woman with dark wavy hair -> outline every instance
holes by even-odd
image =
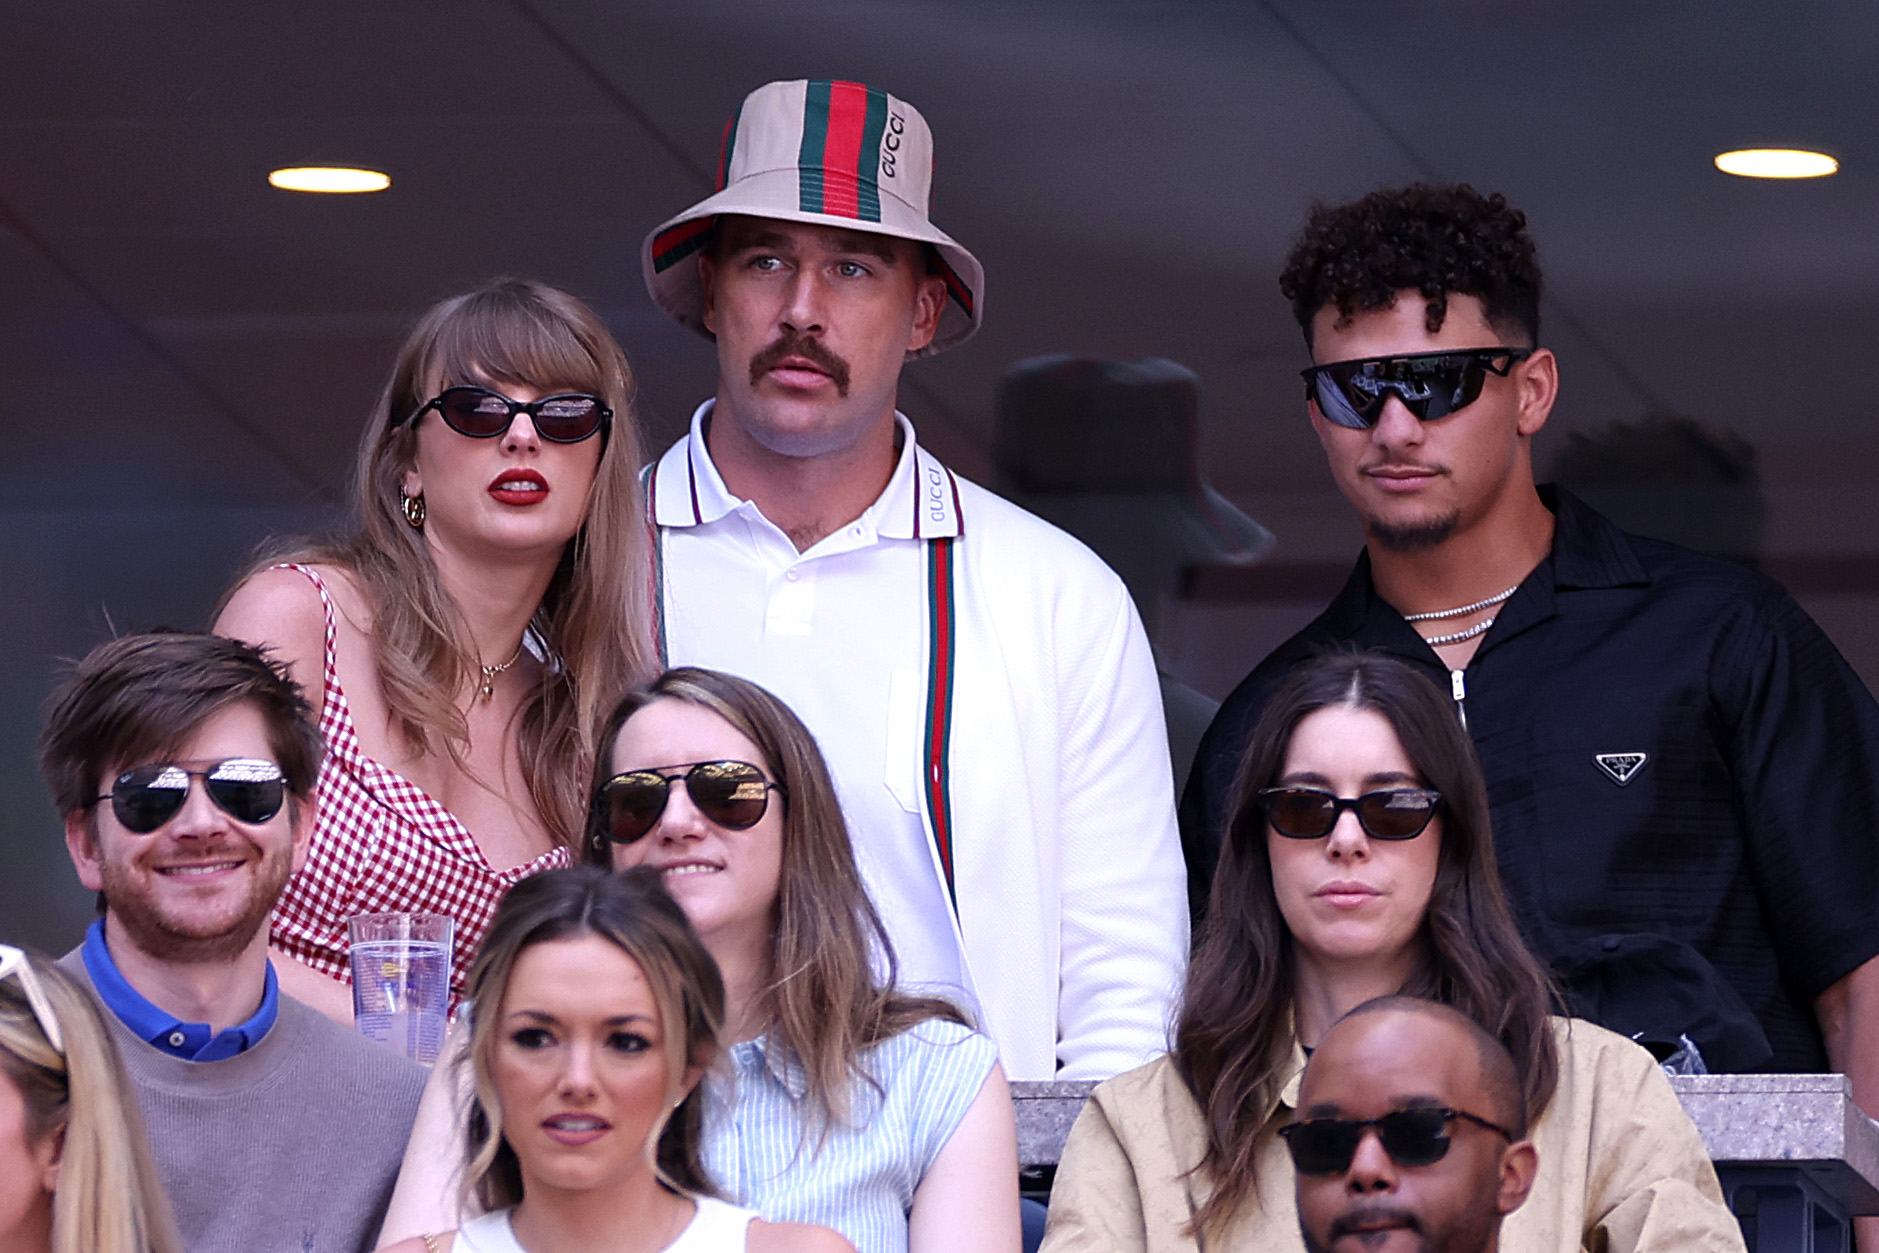
[[[1541,1173],[1530,1197],[1504,1224],[1503,1245],[1543,1253],[1742,1248],[1701,1141],[1649,1053],[1587,1022],[1555,1017],[1549,980],[1521,941],[1496,871],[1484,784],[1470,743],[1445,696],[1407,665],[1382,655],[1340,651],[1302,664],[1266,706],[1242,763],[1206,923],[1191,964],[1171,1055],[1100,1086],[1070,1135],[1053,1191],[1045,1253],[1096,1253],[1303,1250],[1293,1193],[1294,1171],[1278,1132],[1293,1116],[1305,1055],[1343,1014],[1376,996],[1404,993],[1453,1005],[1505,1044],[1517,1064]],[[1449,1134],[1490,1134],[1471,1125],[1451,1124]]]
[[[848,1244],[826,1228],[762,1222],[754,1212],[721,1201],[699,1162],[700,1078],[717,1056],[725,993],[712,959],[653,871],[616,875],[588,866],[548,871],[517,884],[498,908],[471,974],[473,1025],[466,1053],[474,1092],[459,1138],[465,1187],[484,1212],[454,1232],[424,1234],[396,1246],[400,1253],[513,1253],[599,1249],[626,1253],[854,1253]]]

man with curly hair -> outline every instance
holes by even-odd
[[[1327,646],[1379,649],[1415,663],[1453,697],[1486,772],[1501,871],[1529,942],[1561,977],[1580,1011],[1668,1053],[1694,1042],[1712,1070],[1847,1071],[1866,1107],[1879,1110],[1879,723],[1879,706],[1816,625],[1777,583],[1744,566],[1624,532],[1565,492],[1535,485],[1531,447],[1558,394],[1558,361],[1539,341],[1541,274],[1523,214],[1466,186],[1417,186],[1314,210],[1281,278],[1315,363],[1305,374],[1309,416],[1339,488],[1362,517],[1367,545],[1343,591],[1322,615],[1265,659],[1224,705],[1203,742],[1183,804],[1183,832],[1193,874],[1207,877],[1227,822],[1259,819],[1231,794],[1236,765],[1268,693],[1298,660]]]

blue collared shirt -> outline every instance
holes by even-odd
[[[768,1220],[813,1223],[831,1227],[867,1253],[907,1253],[909,1216],[915,1192],[976,1099],[998,1057],[992,1039],[950,1021],[930,1019],[860,1051],[857,1059],[865,1076],[848,1084],[849,1117],[822,1135],[808,1099],[807,1073],[789,1051],[766,1036],[732,1045],[707,1078],[701,1157],[708,1174],[736,1204],[754,1208]]]
[[[88,975],[100,999],[132,1033],[168,1054],[187,1060],[210,1062],[236,1056],[257,1044],[272,1027],[278,1014],[279,996],[276,976],[270,963],[267,968],[262,1000],[255,1014],[246,1021],[214,1034],[207,1023],[184,1023],[147,1000],[122,976],[107,946],[102,918],[91,924],[81,951]]]

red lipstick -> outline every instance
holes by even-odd
[[[546,500],[551,491],[544,475],[534,469],[511,468],[501,473],[488,485],[487,492],[494,499],[503,504],[518,506],[534,505]]]

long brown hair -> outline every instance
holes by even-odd
[[[586,304],[562,290],[523,279],[500,279],[432,306],[409,334],[363,433],[354,478],[355,526],[348,538],[269,557],[256,570],[285,559],[329,563],[350,572],[371,608],[373,661],[395,726],[417,753],[441,748],[459,762],[468,744],[467,722],[455,701],[476,671],[475,652],[459,612],[439,580],[425,542],[402,515],[400,487],[416,453],[416,411],[447,386],[470,383],[566,388],[597,394],[613,410],[583,523],[567,547],[529,626],[544,655],[538,683],[523,702],[517,735],[521,769],[531,798],[550,831],[571,849],[577,841],[584,801],[579,788],[595,749],[589,732],[616,694],[644,680],[657,666],[651,636],[648,534],[639,484],[641,452],[631,367],[602,322]]]
[[[35,1144],[48,1136],[63,1136],[52,1218],[51,1253],[183,1253],[173,1227],[169,1205],[149,1152],[134,1095],[95,1000],[54,965],[28,953],[25,959],[63,1039],[63,1049],[55,1048],[38,1022],[19,976],[0,979],[0,1075],[18,1087],[24,1104],[28,1139]]]
[[[666,1052],[668,1116],[652,1131],[655,1169],[661,1181],[678,1192],[712,1194],[715,1190],[698,1157],[702,1130],[702,1097],[697,1085],[681,1096],[686,1069],[707,1067],[715,1058],[724,1019],[724,989],[717,967],[678,906],[667,893],[657,872],[642,868],[619,874],[584,865],[546,871],[520,881],[506,895],[494,916],[468,980],[474,1008],[472,1032],[467,1054],[474,1075],[474,1094],[466,1134],[465,1192],[474,1194],[485,1211],[516,1205],[523,1199],[523,1182],[519,1159],[502,1134],[502,1113],[490,1072],[490,1056],[501,1025],[501,1007],[517,960],[525,950],[543,943],[592,934],[615,944],[638,964],[653,992]]]
[[[773,1017],[772,1035],[802,1063],[818,1118],[810,1120],[824,1131],[848,1116],[851,1081],[875,1082],[860,1065],[859,1052],[929,1019],[939,1018],[970,1025],[959,1008],[942,998],[905,995],[895,990],[897,965],[890,939],[862,884],[845,822],[825,761],[810,731],[784,702],[753,682],[716,671],[689,667],[670,670],[623,700],[605,725],[595,772],[595,792],[610,775],[610,747],[629,718],[656,701],[670,699],[710,709],[756,745],[766,759],[763,764],[785,788],[782,863],[774,916],[767,1002]],[[590,863],[610,866],[612,853],[594,815],[583,850]],[[871,960],[877,954],[888,977],[878,978]]]
[[[1347,651],[1324,654],[1300,665],[1271,699],[1256,726],[1234,786],[1230,820],[1206,918],[1190,967],[1176,1030],[1173,1064],[1201,1108],[1208,1138],[1202,1165],[1214,1188],[1195,1220],[1196,1230],[1221,1230],[1253,1187],[1259,1133],[1270,1118],[1289,1073],[1294,1041],[1294,941],[1277,904],[1267,848],[1267,824],[1256,792],[1278,781],[1293,732],[1305,716],[1335,705],[1376,712],[1386,719],[1425,783],[1444,797],[1438,867],[1423,924],[1425,958],[1402,992],[1451,1005],[1467,1014],[1504,1043],[1516,1061],[1532,1117],[1544,1110],[1557,1082],[1558,1064],[1547,1018],[1555,1001],[1549,980],[1520,938],[1497,873],[1485,787],[1471,744],[1444,695],[1407,664],[1379,654]]]

